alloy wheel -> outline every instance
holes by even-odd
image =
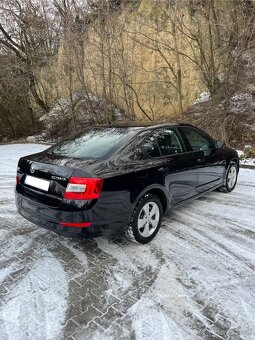
[[[235,165],[232,165],[229,170],[227,178],[227,182],[229,189],[231,189],[235,186],[237,175],[237,170]]]
[[[145,237],[150,237],[154,232],[158,226],[158,225],[160,218],[160,211],[158,205],[154,202],[149,202],[144,205],[139,214],[138,219],[138,230],[141,236],[147,238]]]

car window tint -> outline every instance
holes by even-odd
[[[193,151],[204,151],[212,149],[214,146],[212,140],[211,140],[205,135],[201,132],[195,129],[183,127],[181,129],[185,135],[189,142]]]
[[[115,151],[122,141],[129,136],[132,132],[119,128],[107,128],[103,129],[97,128],[93,128],[64,140],[51,148],[47,151],[57,155],[78,158],[87,158],[100,159],[105,157],[109,153]]]
[[[142,149],[143,153],[151,157],[160,157],[161,155],[158,146],[157,142],[154,136],[149,136],[145,141],[142,146]]]
[[[178,138],[175,132],[171,129],[167,128],[168,129],[163,129],[158,132],[157,135],[157,140],[161,153],[162,156],[172,155],[177,153],[181,153],[182,152],[182,148]]]

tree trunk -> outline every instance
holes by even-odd
[[[30,73],[29,76],[29,88],[33,96],[35,101],[37,104],[44,112],[48,113],[50,109],[48,105],[41,99],[37,92],[36,83],[34,75]]]
[[[182,78],[181,63],[179,51],[177,36],[176,28],[177,16],[177,3],[176,3],[174,16],[174,20],[172,22],[172,28],[174,43],[174,50],[176,61],[177,68],[176,77],[177,93],[177,97],[178,109],[181,121],[183,121],[184,117],[184,113],[182,99],[183,101],[182,88]]]

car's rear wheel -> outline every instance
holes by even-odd
[[[238,172],[237,164],[233,162],[231,162],[228,168],[226,175],[224,186],[223,185],[220,189],[220,191],[225,192],[230,192],[235,188],[237,180]]]
[[[127,237],[134,239],[138,242],[143,244],[147,243],[153,239],[156,235],[160,227],[162,218],[163,211],[161,201],[156,195],[152,194],[145,194],[139,201],[135,209],[132,217],[131,222],[127,230]]]

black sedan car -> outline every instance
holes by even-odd
[[[218,142],[196,127],[186,124],[147,126],[143,127],[94,127],[63,140],[45,151],[24,157],[19,160],[17,171],[16,204],[19,214],[36,225],[53,231],[59,234],[70,236],[78,235],[93,236],[118,232],[125,232],[141,243],[146,243],[153,239],[160,227],[163,214],[169,210],[216,189],[226,192],[232,191],[236,184],[239,168],[239,161],[237,152],[225,146],[224,142]]]

